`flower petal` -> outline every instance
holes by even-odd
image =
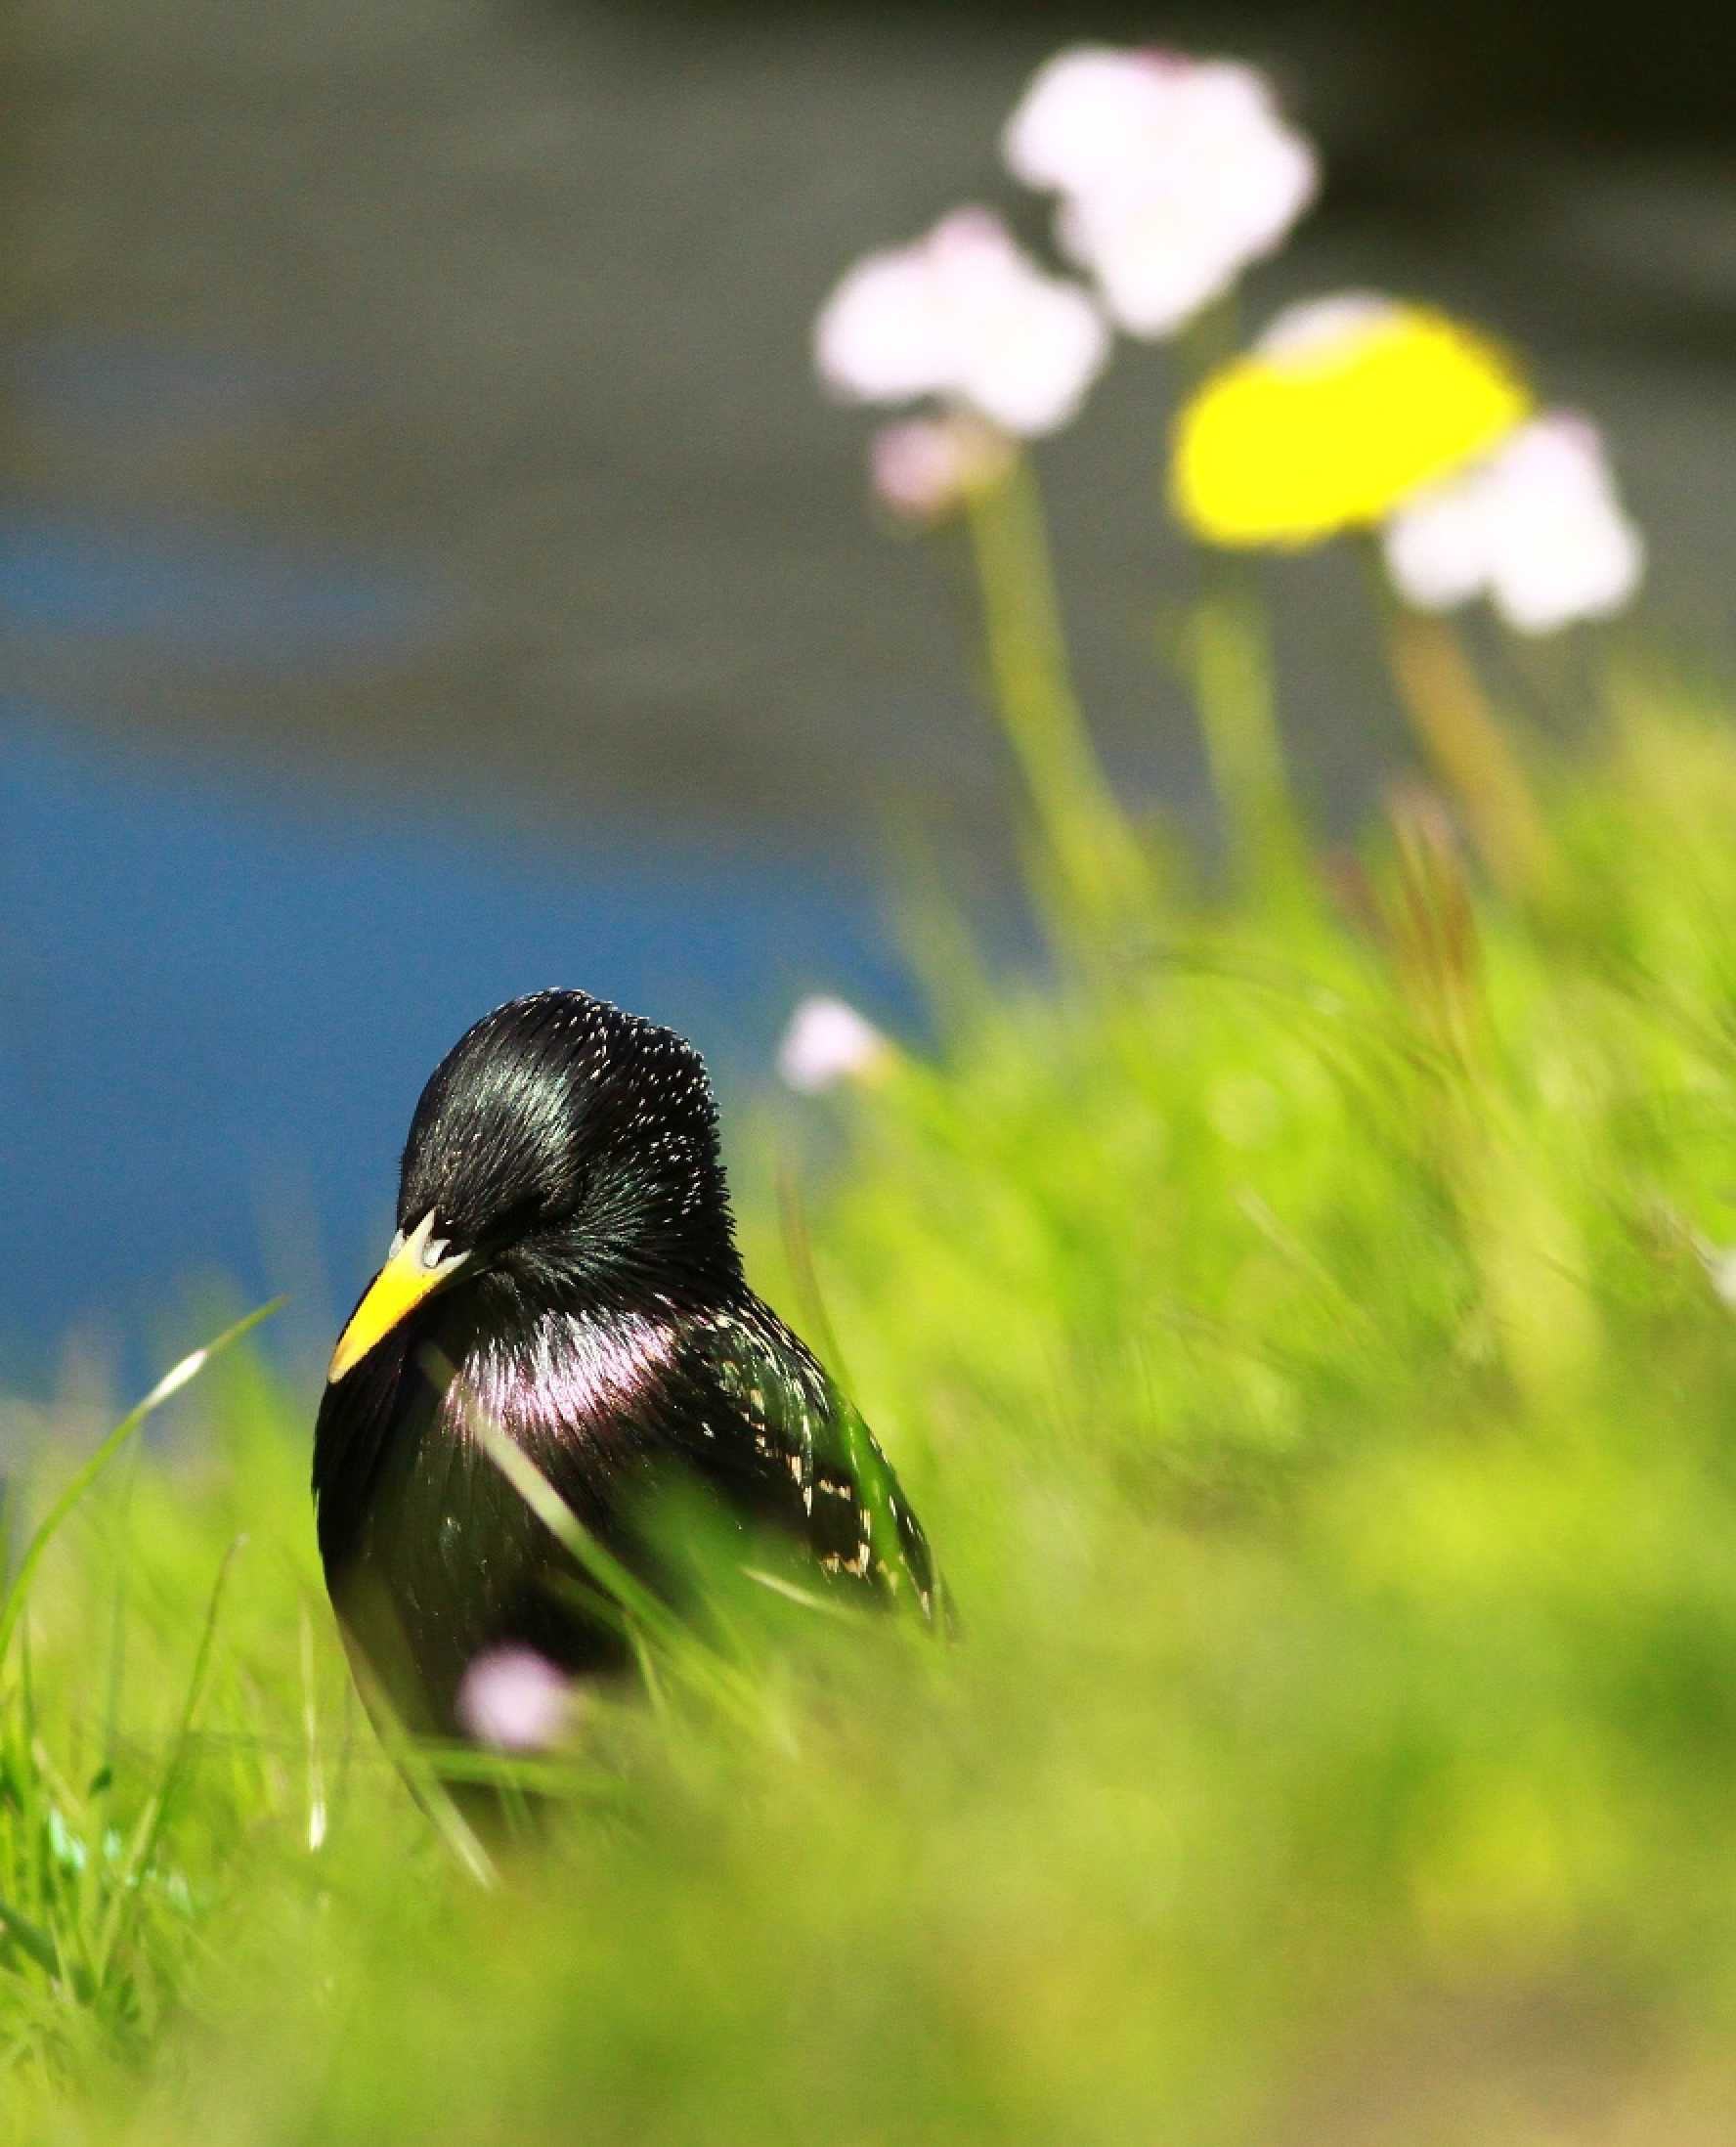
[[[1554,413],[1524,428],[1508,445],[1490,480],[1490,493],[1497,498],[1491,587],[1495,607],[1516,632],[1545,634],[1578,620],[1612,616],[1634,595],[1644,573],[1644,540],[1621,506],[1597,432],[1585,420]]]
[[[1463,603],[1486,588],[1490,571],[1488,513],[1484,473],[1475,471],[1425,492],[1401,507],[1388,522],[1383,539],[1384,556],[1392,582],[1409,602],[1425,611],[1445,611]]]
[[[998,218],[979,208],[951,213],[913,246],[871,256],[846,275],[822,312],[815,331],[820,373],[836,391],[858,400],[894,403],[929,393],[965,405],[1007,430],[1025,435],[1045,434],[1071,418],[1107,356],[1108,329],[1083,289],[1041,273],[1017,245]]]
[[[1015,176],[1032,187],[1072,194],[1113,184],[1161,138],[1172,107],[1167,78],[1178,69],[1189,70],[1194,64],[1160,53],[1084,44],[1059,52],[1040,67],[1005,126],[1002,144],[1004,157]]]
[[[1019,436],[1036,437],[1060,429],[1076,416],[1108,355],[1110,330],[1081,290],[1047,279],[1034,279],[1020,292],[1006,291],[998,318],[983,317],[982,329],[960,354],[956,385],[962,400]]]
[[[1057,56],[1036,76],[1005,131],[1005,153],[1017,175],[1063,196],[1058,231],[1064,251],[1097,278],[1113,319],[1131,333],[1154,337],[1169,333],[1231,285],[1248,263],[1279,245],[1319,189],[1318,161],[1309,143],[1280,119],[1264,76],[1243,65],[1151,52],[1082,46]]]
[[[1521,634],[1544,634],[1579,620],[1611,615],[1632,598],[1644,571],[1644,540],[1621,507],[1599,435],[1585,419],[1551,412],[1520,427],[1485,461],[1410,502],[1394,516],[1384,536],[1388,572],[1405,597],[1423,608],[1442,611],[1485,592],[1507,623]]]
[[[797,1006],[778,1048],[778,1072],[787,1085],[801,1093],[819,1093],[871,1073],[890,1055],[890,1047],[883,1033],[847,1003],[834,996],[818,995],[804,999]]]
[[[846,399],[875,403],[902,401],[944,388],[948,375],[948,323],[928,263],[916,248],[883,251],[866,257],[846,275],[822,310],[815,327],[815,355],[818,371],[829,387]]]
[[[1205,540],[1228,546],[1304,546],[1349,528],[1376,526],[1419,491],[1468,466],[1511,432],[1527,415],[1530,395],[1503,355],[1484,339],[1438,312],[1356,293],[1282,314],[1249,353],[1212,374],[1177,417],[1171,470],[1171,500],[1181,519]]]

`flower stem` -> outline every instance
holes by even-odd
[[[1209,585],[1195,604],[1191,624],[1192,679],[1206,752],[1237,873],[1243,886],[1270,890],[1295,880],[1300,861],[1300,848],[1278,725],[1266,620],[1258,599],[1235,562],[1212,560]]]
[[[1537,894],[1549,872],[1548,841],[1524,772],[1457,635],[1444,619],[1404,605],[1387,606],[1387,644],[1392,671],[1411,721],[1439,774],[1459,802],[1469,832],[1497,884],[1509,896]]]
[[[1243,889],[1271,893],[1302,884],[1305,854],[1292,803],[1279,724],[1266,613],[1247,559],[1201,547],[1202,586],[1191,612],[1187,667],[1236,878]],[[1176,350],[1190,395],[1197,392],[1216,371],[1233,359],[1241,341],[1239,307],[1233,289],[1197,313],[1177,337]]]
[[[978,583],[996,709],[1020,769],[1063,926],[1098,937],[1131,921],[1150,886],[1139,846],[1098,762],[1071,679],[1040,498],[1028,463],[1018,458],[997,481],[971,489],[967,517]]]

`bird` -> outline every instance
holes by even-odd
[[[675,1031],[570,987],[515,998],[478,1019],[438,1065],[416,1102],[401,1161],[395,1237],[338,1337],[317,1416],[312,1471],[319,1551],[341,1636],[365,1694],[413,1736],[470,1741],[461,1704],[466,1671],[499,1649],[531,1650],[576,1681],[632,1674],[621,1603],[590,1573],[583,1589],[554,1535],[498,1463],[498,1440],[511,1441],[622,1573],[673,1602],[680,1587],[654,1520],[665,1494],[694,1494],[732,1545],[779,1539],[817,1587],[860,1602],[904,1602],[932,1626],[945,1619],[943,1589],[919,1518],[861,1416],[813,1354],[749,1286],[737,1247],[713,1088],[701,1054]]]

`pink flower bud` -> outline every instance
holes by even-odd
[[[882,1032],[846,1002],[831,996],[812,996],[798,1004],[778,1048],[778,1073],[789,1087],[803,1093],[819,1093],[849,1080],[863,1078],[891,1056],[891,1047]]]
[[[960,510],[972,494],[1000,481],[1012,466],[1012,447],[1004,436],[962,416],[936,418],[913,418],[883,426],[872,437],[869,447],[870,477],[874,497],[896,518],[921,524],[935,523]]]
[[[544,1749],[556,1741],[570,1718],[572,1681],[540,1653],[524,1646],[505,1646],[481,1654],[468,1665],[457,1695],[456,1714],[461,1727],[480,1743],[502,1752],[529,1752]]]

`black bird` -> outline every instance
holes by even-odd
[[[477,1428],[492,1424],[530,1458],[595,1540],[642,1583],[672,1592],[647,1511],[670,1486],[700,1487],[742,1533],[780,1532],[840,1588],[866,1598],[906,1596],[933,1619],[939,1589],[922,1530],[865,1424],[811,1354],[747,1285],[736,1248],[710,1081],[699,1054],[677,1034],[578,990],[548,990],[502,1005],[470,1029],[436,1070],[417,1102],[402,1161],[396,1238],[338,1340],[317,1423],[313,1470],[320,1548],[338,1622],[365,1683],[417,1734],[461,1735],[456,1694],[468,1664],[500,1644],[527,1644],[574,1674],[605,1673],[629,1659],[619,1617],[583,1609],[554,1540],[500,1471]]]

